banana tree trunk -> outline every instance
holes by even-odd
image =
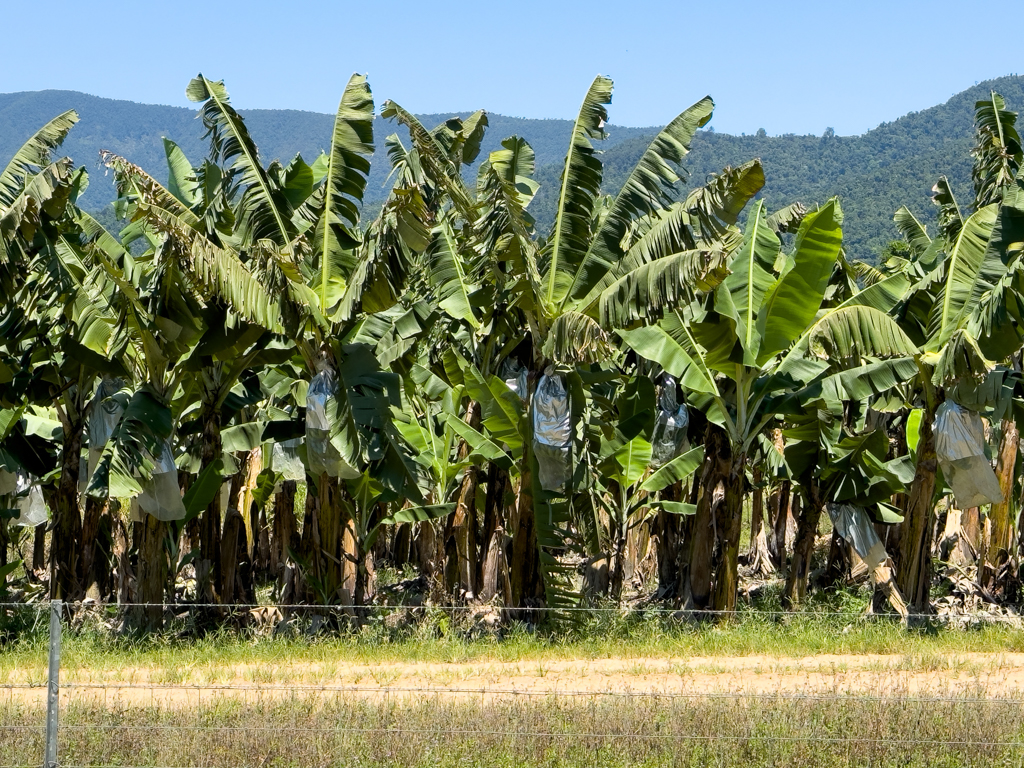
[[[222,518],[221,495],[218,491],[201,517],[199,539],[200,561],[199,567],[210,575],[204,582],[204,588],[208,590],[206,594],[199,596],[202,602],[219,602],[219,596],[223,590],[222,584],[221,553]],[[201,467],[205,468],[221,457],[222,449],[221,426],[221,416],[219,410],[209,404],[202,410],[203,429],[201,447]]]
[[[33,535],[32,564],[32,569],[33,573],[42,575],[45,571],[46,565],[46,524],[42,523],[34,528]]]
[[[961,529],[963,537],[968,546],[968,553],[972,562],[977,560],[977,555],[981,548],[982,536],[982,521],[979,507],[972,507],[962,511],[961,518]]]
[[[245,525],[239,506],[248,463],[243,461],[239,471],[231,479],[230,484],[228,508],[224,514],[223,527],[219,534],[220,542],[220,551],[217,558],[220,577],[219,595],[220,601],[228,604],[241,601],[244,591],[241,586],[239,553],[240,549],[239,540],[244,540]]]
[[[257,541],[254,554],[254,577],[265,578],[269,572],[270,560],[270,527],[265,508],[260,508],[256,516],[257,524]]]
[[[107,566],[110,549],[109,536],[103,536],[104,521],[109,515],[109,500],[86,497],[82,536],[82,563],[81,570],[83,577],[82,586],[85,593],[92,591],[102,597],[109,582],[107,575]]]
[[[289,550],[292,546],[292,538],[298,531],[294,508],[297,485],[296,481],[285,481],[274,499],[274,513],[270,551],[270,567],[271,573],[277,576],[289,559]]]
[[[335,601],[343,580],[343,549],[342,542],[344,522],[338,481],[324,473],[320,478],[317,489],[319,501],[314,511],[313,550],[313,574],[316,580],[320,584],[322,593],[318,598],[323,602],[329,603]]]
[[[715,540],[714,525],[715,506],[714,502],[717,486],[729,475],[728,439],[724,431],[715,425],[709,423],[705,438],[705,456],[698,483],[700,496],[696,503],[697,508],[690,530],[689,540],[685,548],[687,567],[681,574],[679,597],[684,609],[704,609],[711,605],[713,565],[712,559]]]
[[[917,456],[917,465],[907,502],[907,509],[901,532],[899,568],[897,574],[897,585],[915,613],[924,613],[929,610],[929,595],[931,580],[931,556],[934,515],[933,499],[936,481],[937,462],[933,429],[934,409],[929,407],[925,409],[921,422]]]
[[[617,603],[621,602],[628,541],[627,533],[624,525],[617,525],[615,531],[615,537],[611,559],[610,592],[612,597]]]
[[[352,583],[353,601],[356,606],[364,606],[373,598],[376,586],[375,560],[373,552],[366,549],[362,541],[352,538],[355,543],[353,558],[354,562],[350,561],[352,576]],[[358,617],[363,618],[361,612]]]
[[[69,407],[64,423],[64,440],[61,456],[61,473],[57,488],[51,497],[54,514],[50,554],[50,599],[61,599],[65,601],[74,601],[81,598],[83,577],[81,553],[82,539],[82,518],[79,503],[79,488],[82,440],[85,423],[83,415]]]
[[[1016,463],[1020,440],[1020,434],[1014,421],[1010,420],[1002,420],[1002,436],[999,449],[996,471],[1004,501],[1000,503],[992,505],[989,515],[991,522],[991,534],[986,553],[986,561],[989,567],[988,576],[981,583],[987,586],[994,582],[1001,567],[1009,560],[1013,533],[1012,527],[1014,500],[1014,483]]]
[[[682,516],[659,510],[654,521],[658,570],[658,585],[657,596],[661,599],[674,597],[678,586],[680,576],[679,559],[684,526]],[[682,480],[663,491],[662,499],[668,501],[682,501],[684,492]]]
[[[437,536],[436,529],[432,521],[417,523],[412,548],[420,572],[433,591],[435,583],[443,580],[442,576],[437,573],[443,564],[437,561]]]
[[[791,481],[787,480],[781,484],[776,497],[775,516],[773,523],[773,535],[770,543],[773,562],[777,570],[785,571],[787,567],[787,557],[790,537],[790,532],[793,527],[792,523],[794,519],[792,485]]]
[[[412,533],[412,525],[407,523],[396,526],[390,541],[389,553],[388,556],[392,565],[396,570],[400,571],[409,560],[411,555]]]
[[[718,550],[719,554],[715,577],[714,610],[731,614],[735,611],[738,587],[738,557],[742,527],[743,502],[746,488],[745,474],[746,456],[742,451],[730,451],[727,473],[723,479],[725,494],[717,520]]]
[[[504,500],[509,482],[508,472],[492,462],[488,468],[487,484],[481,545],[476,578],[476,592],[482,601],[489,601],[499,591],[499,563],[504,565],[504,553],[497,551],[503,548],[504,536]],[[502,555],[499,562],[498,554]]]
[[[244,592],[240,578],[239,543],[240,539],[244,541],[244,524],[240,514],[235,507],[231,506],[226,513],[221,537],[220,570],[222,582],[219,594],[222,602],[228,604],[242,602]]]
[[[165,544],[168,523],[159,520],[148,513],[143,513],[143,519],[135,524],[139,529],[137,600],[144,606],[138,611],[138,628],[149,631],[162,629],[163,615],[164,590],[167,579],[167,558]]]
[[[813,478],[804,488],[804,502],[798,518],[797,536],[793,548],[793,555],[788,572],[781,605],[787,610],[793,610],[805,601],[818,527],[824,503],[817,480]]]
[[[451,531],[455,541],[455,557],[452,563],[456,570],[454,578],[445,580],[454,583],[455,590],[469,600],[474,599],[477,568],[476,535],[477,524],[476,495],[479,477],[477,467],[471,464],[466,468],[461,485],[455,512],[451,519]],[[471,400],[467,407],[465,420],[474,430],[479,428],[481,413],[479,403]],[[463,461],[470,451],[465,441],[461,441],[458,452],[458,460]]]
[[[850,577],[852,569],[852,564],[847,544],[837,531],[833,529],[825,572],[820,582],[821,586],[828,588],[840,585]]]
[[[753,473],[753,480],[754,484],[752,502],[752,506],[750,544],[747,556],[747,562],[752,571],[758,575],[765,576],[771,575],[775,570],[768,544],[768,538],[765,523],[764,506],[764,490],[761,486],[762,477],[760,468],[754,468]]]
[[[510,588],[512,599],[512,606],[518,608],[539,605],[544,599],[544,585],[540,565],[540,558],[535,516],[535,501],[533,495],[533,483],[532,466],[534,459],[532,443],[532,406],[525,415],[527,426],[522,455],[519,487],[513,524],[512,560],[510,564]],[[538,376],[531,372],[528,377],[526,402],[531,403]]]
[[[532,485],[532,477],[529,465],[531,447],[528,443],[524,448],[524,467],[521,476],[517,505],[517,522],[513,535],[513,549],[510,573],[512,601],[513,607],[521,608],[534,604],[543,598],[544,588],[540,567]]]
[[[784,571],[786,566],[787,544],[787,533],[789,529],[790,511],[791,484],[789,480],[785,480],[774,490],[768,505],[769,516],[768,547],[771,563],[775,571]],[[772,441],[774,448],[780,456],[784,455],[785,443],[781,429],[772,429]]]

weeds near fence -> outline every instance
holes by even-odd
[[[568,700],[556,697],[485,704],[432,697],[417,703],[371,702],[343,697],[325,699],[318,696],[256,706],[233,700],[187,708],[72,706],[63,714],[60,749],[61,765],[242,766],[351,765],[444,767],[448,766],[589,765],[614,766],[667,765],[698,766],[741,765],[751,768],[784,765],[831,768],[842,766],[966,766],[1017,765],[1024,748],[1024,712],[1020,701],[981,706],[970,700],[867,699],[854,697],[819,700],[755,699],[658,700]],[[38,710],[0,705],[0,762],[11,765],[27,754],[41,754]]]

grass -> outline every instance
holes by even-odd
[[[131,700],[112,689],[100,700],[73,697],[62,709],[59,760],[65,766],[283,766],[477,766],[709,766],[908,767],[1024,766],[1024,697],[989,699],[982,678],[1008,664],[1005,654],[1024,652],[1024,632],[996,624],[966,630],[926,626],[908,629],[890,620],[861,620],[849,615],[860,608],[848,594],[801,615],[783,616],[748,611],[725,623],[685,622],[660,613],[597,613],[556,629],[533,629],[520,623],[485,632],[464,615],[418,608],[413,622],[393,622],[374,616],[363,627],[336,626],[332,632],[275,634],[252,626],[203,632],[187,620],[175,620],[163,634],[121,635],[94,619],[64,633],[61,669],[63,680],[202,684],[306,685],[332,681],[347,664],[379,665],[357,671],[363,684],[402,685],[399,673],[387,665],[418,662],[443,665],[431,673],[430,684],[458,685],[467,668],[444,668],[446,662],[480,665],[475,673],[486,678],[489,663],[510,663],[512,676],[557,677],[559,660],[622,659],[625,673],[640,676],[665,668],[681,677],[726,672],[723,656],[749,656],[756,672],[800,671],[792,659],[823,654],[887,654],[892,660],[865,659],[860,670],[919,672],[972,678],[949,698],[918,699],[894,690],[884,674],[874,688],[812,696],[701,695],[695,698],[660,696],[551,695],[492,697],[424,693],[373,698],[292,690],[280,695],[190,699],[187,703],[154,705],[148,694]],[[41,690],[1,695],[5,683],[45,683],[47,654],[46,624],[20,610],[0,623],[0,766],[39,764],[44,720]],[[822,669],[844,672],[844,663],[821,659]]]
[[[277,635],[252,629],[222,629],[198,636],[172,626],[166,633],[142,636],[120,635],[94,625],[65,633],[61,665],[65,674],[91,673],[118,680],[141,668],[169,683],[199,673],[204,681],[238,673],[230,667],[244,664],[256,683],[273,679],[274,665],[305,666],[311,674],[329,676],[337,664],[524,662],[536,669],[551,661],[565,660],[679,658],[759,655],[782,658],[830,654],[894,654],[900,656],[907,672],[962,668],[966,653],[1024,653],[1024,632],[1001,625],[983,625],[970,630],[930,626],[909,629],[889,620],[868,621],[825,613],[784,617],[749,613],[724,623],[689,623],[659,614],[639,615],[597,614],[558,632],[545,632],[517,623],[496,632],[482,632],[463,617],[428,613],[412,625],[394,628],[384,621],[372,620],[361,628],[311,636],[300,633]],[[27,624],[0,641],[0,680],[44,680],[47,660],[47,637],[44,626]]]
[[[71,705],[62,712],[58,756],[62,765],[241,766],[409,766],[413,767],[484,766],[736,766],[755,768],[783,765],[830,768],[850,766],[957,768],[964,766],[1019,766],[1024,752],[1023,701],[965,699],[933,700],[836,696],[805,700],[773,698],[719,699],[520,700],[486,703],[435,698],[406,703],[316,697],[254,705],[231,700],[184,708]],[[42,710],[0,703],[0,764],[36,765],[42,754]]]

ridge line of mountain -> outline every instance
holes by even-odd
[[[695,185],[725,167],[761,157],[768,181],[761,195],[772,209],[797,200],[811,204],[839,194],[846,214],[844,236],[850,256],[871,260],[897,233],[891,222],[893,212],[904,203],[926,223],[934,218],[928,195],[938,175],[947,175],[959,200],[970,200],[970,155],[974,101],[988,97],[990,88],[1001,92],[1011,109],[1024,107],[1024,76],[1008,76],[980,82],[938,105],[903,115],[859,135],[737,135],[706,130],[698,132],[685,165]],[[92,184],[83,199],[84,207],[101,212],[115,196],[111,178],[97,178],[99,149],[109,149],[133,161],[161,180],[166,177],[162,136],[173,138],[196,165],[206,152],[202,123],[193,109],[169,105],[153,105],[54,89],[0,94],[0,159],[9,158],[40,125],[66,109],[76,108],[82,118],[64,144],[63,151],[92,172]],[[558,172],[573,122],[565,119],[516,118],[489,112],[489,128],[482,146],[481,158],[509,135],[520,134],[534,146],[541,189],[531,208],[543,232],[553,219]],[[286,162],[300,151],[309,162],[328,142],[334,115],[300,110],[240,109],[266,163],[276,158]],[[605,167],[604,190],[615,193],[658,128],[609,125],[610,137],[602,146]],[[364,204],[374,210],[384,198],[388,167],[378,157],[372,166]],[[384,136],[403,129],[378,117],[375,132],[381,157]],[[448,112],[422,115],[428,127],[448,117]]]

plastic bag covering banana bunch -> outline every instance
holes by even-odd
[[[47,514],[45,502],[39,484],[29,475],[20,471],[14,473],[4,470],[0,470],[0,509],[18,509],[19,515],[11,519],[11,525],[25,527],[34,527],[47,521]]]
[[[936,457],[958,506],[965,509],[1003,501],[1003,496],[997,478],[989,460],[985,454],[985,435],[980,415],[961,406],[953,401],[947,400],[940,405],[936,412],[934,428]]]
[[[330,476],[350,479],[360,476],[359,472],[349,465],[330,441],[330,424],[328,413],[335,409],[338,386],[337,377],[334,371],[324,363],[320,363],[319,371],[313,378],[308,388],[306,402],[306,435],[307,457],[310,474],[316,478],[325,473]]]
[[[179,487],[177,470],[170,441],[165,439],[159,456],[153,457],[155,466],[150,479],[141,481],[142,491],[138,498],[139,509],[162,521],[181,520],[187,515]]]
[[[830,504],[826,506],[838,535],[852,546],[857,554],[872,571],[888,559],[888,554],[878,536],[870,517],[862,507],[846,504]]]
[[[662,380],[662,386],[658,398],[658,409],[652,439],[652,466],[658,468],[670,462],[689,447],[687,436],[689,421],[687,406],[678,402],[676,378],[666,374]]]
[[[272,450],[272,468],[281,478],[281,482],[290,481],[305,481],[305,468],[297,452],[300,442],[300,437],[287,440],[274,443]]]
[[[99,461],[104,447],[117,427],[124,413],[123,404],[111,398],[125,385],[123,379],[107,376],[103,376],[95,393],[88,423],[89,452],[88,457],[87,476],[91,477]]]
[[[570,462],[571,430],[569,400],[563,377],[552,373],[550,367],[541,378],[533,397],[533,446],[538,468],[538,480],[542,488],[549,491],[559,491],[570,478]]]
[[[502,364],[501,373],[501,377],[510,390],[517,394],[521,400],[525,400],[527,396],[527,378],[528,372],[525,367],[506,357]]]

